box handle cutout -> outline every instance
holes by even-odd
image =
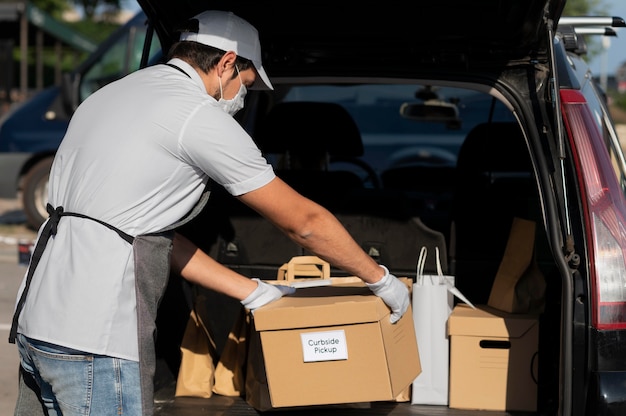
[[[511,345],[510,341],[487,340],[482,340],[478,343],[480,347],[486,349],[510,349]]]

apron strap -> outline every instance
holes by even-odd
[[[128,234],[107,223],[97,219],[81,214],[69,212],[65,212],[61,206],[55,208],[51,205],[47,204],[46,208],[49,215],[49,219],[46,223],[36,244],[32,255],[24,287],[14,313],[8,342],[14,344],[16,339],[19,316],[26,300],[26,296],[29,290],[33,275],[45,248],[50,237],[56,235],[59,221],[62,216],[73,216],[92,220],[97,222],[116,232],[119,236],[130,244],[133,244],[134,238]]]
[[[185,71],[181,68],[173,64],[169,63],[165,63],[165,65],[169,66],[181,72],[187,76],[187,77],[191,78],[191,76]]]
[[[134,240],[134,237],[126,233],[110,224],[105,222],[82,214],[70,212],[62,212],[59,216],[70,216],[82,218],[89,219],[98,223],[104,226],[117,233],[121,238],[127,242],[132,245]],[[62,209],[63,211],[63,207],[57,207],[56,210]],[[56,224],[55,227],[55,233],[51,235],[56,234]],[[58,219],[57,222],[58,225]]]

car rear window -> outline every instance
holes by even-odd
[[[358,85],[315,85],[291,86],[282,100],[287,102],[300,101],[327,102],[337,103],[346,109],[358,126],[364,146],[364,153],[361,159],[369,165],[379,174],[392,167],[420,164],[454,166],[460,146],[470,130],[479,124],[491,121],[514,121],[512,114],[502,103],[487,94],[468,89],[445,87],[438,88],[424,85],[408,84],[360,84]],[[424,104],[430,100],[435,100],[453,106],[458,112],[458,123],[451,123],[410,119],[401,115],[401,107],[405,104]],[[345,166],[331,165],[330,169],[345,169]]]

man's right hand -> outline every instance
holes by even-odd
[[[288,286],[278,285],[272,285],[264,282],[259,279],[255,278],[251,280],[255,280],[258,284],[257,288],[247,297],[241,301],[242,305],[248,309],[253,313],[256,309],[269,303],[279,299],[283,296],[295,293],[296,289]]]

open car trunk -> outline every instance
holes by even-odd
[[[534,223],[537,231],[531,249],[546,286],[544,311],[539,318],[538,364],[535,370],[538,414],[555,413],[558,405],[561,298],[561,281],[544,226],[539,176],[532,161],[527,138],[508,104],[484,92],[458,87],[437,87],[397,82],[382,84],[321,82],[301,84],[277,80],[275,93],[261,92],[248,98],[259,105],[240,115],[242,123],[256,124],[252,134],[281,177],[301,193],[319,202],[335,214],[364,249],[398,276],[415,279],[420,247],[427,246],[431,254],[437,246],[441,253],[444,273],[455,275],[457,288],[475,305],[486,305],[503,257],[514,220],[518,217]],[[276,280],[279,267],[297,255],[309,255],[263,218],[227,194],[224,190],[214,185],[209,202],[201,216],[180,230],[218,261],[250,277]],[[174,398],[180,340],[190,311],[181,280],[174,277],[161,307],[158,349],[161,365],[157,380],[158,414],[200,414],[210,409],[244,414],[257,412],[241,398],[216,395],[208,399]],[[219,352],[239,313],[240,303],[215,293],[195,288],[205,299],[205,322],[210,323]],[[481,414],[480,410],[463,410],[396,402],[361,404],[353,409],[312,408],[312,413],[403,414]],[[416,103],[415,95],[426,91],[437,94],[439,100],[456,105],[455,121],[407,118],[399,109],[407,103]],[[294,162],[299,152],[316,153],[322,147],[329,161],[327,169],[297,169]],[[352,136],[341,118],[328,111],[339,102],[358,126],[358,134]],[[269,93],[281,98],[267,111],[260,108]],[[435,273],[434,255],[425,266],[428,273]],[[298,142],[282,141],[283,137],[300,137]],[[340,270],[332,269],[331,276],[343,276]]]
[[[245,108],[236,116],[273,165],[279,177],[335,214],[366,252],[397,275],[415,279],[420,247],[440,247],[444,272],[455,276],[457,288],[475,305],[487,304],[515,217],[535,222],[534,259],[546,283],[543,312],[539,317],[536,414],[558,414],[563,391],[572,392],[562,384],[561,325],[562,287],[564,272],[559,231],[545,225],[558,223],[559,204],[552,191],[553,180],[566,172],[553,172],[559,161],[546,150],[559,146],[553,103],[543,101],[550,96],[551,22],[559,17],[564,1],[492,0],[478,3],[461,0],[342,7],[335,2],[284,3],[278,2],[218,1],[208,2],[139,0],[166,50],[177,38],[178,23],[208,8],[232,10],[259,29],[265,67],[275,88],[273,92],[249,91]],[[275,280],[279,267],[294,256],[308,255],[273,226],[216,186],[202,215],[180,230],[218,261],[247,276]],[[159,313],[157,349],[159,361],[156,383],[157,415],[250,414],[258,413],[241,397],[173,398],[180,357],[179,347],[190,310],[189,293],[178,277],[173,276]],[[398,402],[375,402],[350,407],[298,409],[298,413],[456,415],[517,414],[521,412],[465,410]],[[218,355],[239,312],[239,303],[218,294],[194,288],[206,298],[206,320],[214,333]],[[336,118],[335,106],[343,108],[350,120]],[[315,167],[301,158],[318,155]],[[343,272],[333,269],[331,275],[340,276]],[[432,261],[426,271],[435,271]]]

